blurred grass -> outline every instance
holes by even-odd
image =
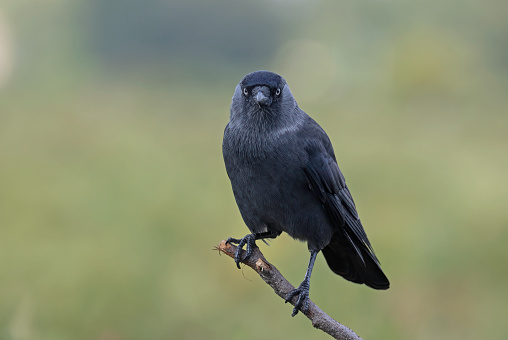
[[[45,6],[43,15],[32,17],[10,2],[19,57],[10,82],[0,93],[0,339],[15,340],[38,339],[255,339],[260,338],[327,339],[302,317],[290,318],[291,309],[248,269],[237,270],[232,261],[211,250],[224,238],[248,233],[238,212],[222,162],[221,141],[234,86],[244,74],[258,67],[253,61],[243,67],[213,64],[204,58],[198,66],[193,59],[165,64],[120,65],[113,72],[74,38],[80,26],[62,15],[70,8],[56,9],[58,2]],[[384,293],[354,285],[331,273],[319,256],[311,283],[311,298],[329,314],[367,339],[507,339],[507,286],[508,196],[508,143],[507,90],[501,46],[488,47],[488,37],[497,42],[505,27],[497,12],[488,6],[444,26],[447,11],[434,18],[435,4],[401,8],[399,13],[386,13],[381,4],[358,4],[338,13],[331,2],[317,5],[304,16],[304,30],[286,38],[270,59],[258,63],[284,75],[301,107],[327,130],[369,236],[393,286]],[[308,260],[306,245],[282,236],[261,250],[294,285],[302,280]],[[462,30],[469,20],[490,23],[472,34]],[[47,41],[34,34],[51,21],[55,24]],[[400,17],[417,8],[414,24]]]

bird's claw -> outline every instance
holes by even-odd
[[[307,311],[309,303],[309,298],[308,298],[310,286],[308,281],[304,280],[298,288],[292,290],[286,295],[285,300],[286,303],[290,301],[294,296],[298,295],[298,298],[296,302],[292,314],[292,318],[300,311],[304,312]]]
[[[238,269],[240,269],[240,262],[242,262],[246,259],[252,254],[253,250],[252,249],[257,246],[256,245],[255,241],[256,239],[254,234],[249,234],[247,235],[241,239],[229,238],[226,240],[226,244],[228,243],[237,244],[237,247],[234,260],[236,264]],[[246,253],[245,257],[241,260],[241,252],[244,245],[246,245]]]

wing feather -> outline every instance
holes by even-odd
[[[334,159],[324,150],[321,151],[317,148],[309,148],[308,151],[309,156],[305,171],[311,188],[316,196],[322,203],[328,216],[337,228],[343,233],[363,263],[364,261],[361,249],[364,249],[376,263],[379,263],[361,223],[351,194],[345,182],[344,177]]]

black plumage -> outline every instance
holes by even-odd
[[[309,116],[299,108],[285,80],[277,74],[265,71],[258,71],[246,75],[236,87],[231,106],[230,119],[224,132],[223,147],[223,156],[236,201],[244,221],[252,233],[241,239],[231,238],[227,241],[239,244],[239,251],[246,244],[248,257],[257,239],[274,238],[286,231],[291,237],[307,242],[311,257],[305,278],[301,285],[286,297],[286,301],[297,295],[298,301],[292,315],[307,307],[310,277],[315,259],[319,251],[322,251],[328,264],[332,271],[355,283],[363,283],[375,289],[388,289],[389,282],[382,270],[361,223],[352,197],[337,163],[332,145],[325,131]],[[235,260],[238,265],[241,260],[238,251]]]

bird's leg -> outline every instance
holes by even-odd
[[[257,247],[256,246],[255,240],[262,240],[268,238],[275,238],[281,234],[281,231],[268,230],[267,232],[259,233],[253,233],[247,235],[241,239],[229,238],[226,240],[226,244],[231,243],[238,244],[235,255],[235,263],[240,270],[240,267],[239,263],[243,261],[240,257],[241,251],[244,245],[246,245],[246,251],[247,253],[243,260],[247,259],[251,255],[253,251],[253,247]]]
[[[247,248],[246,249],[247,253],[245,257],[246,258],[251,255],[252,251],[252,247],[256,247],[255,240],[256,240],[255,233],[252,233],[247,235],[241,239],[229,238],[226,241],[226,243],[234,243],[238,244],[235,254],[235,258],[234,259],[239,270],[240,268],[240,264],[239,264],[242,260],[240,256],[241,251],[244,245],[247,244]]]
[[[308,306],[308,298],[310,286],[310,279],[316,257],[320,250],[312,250],[309,263],[304,280],[301,283],[298,288],[294,289],[287,294],[285,298],[286,303],[290,301],[294,296],[298,295],[297,301],[293,310],[292,316],[294,317],[299,311],[303,311],[307,310]]]

